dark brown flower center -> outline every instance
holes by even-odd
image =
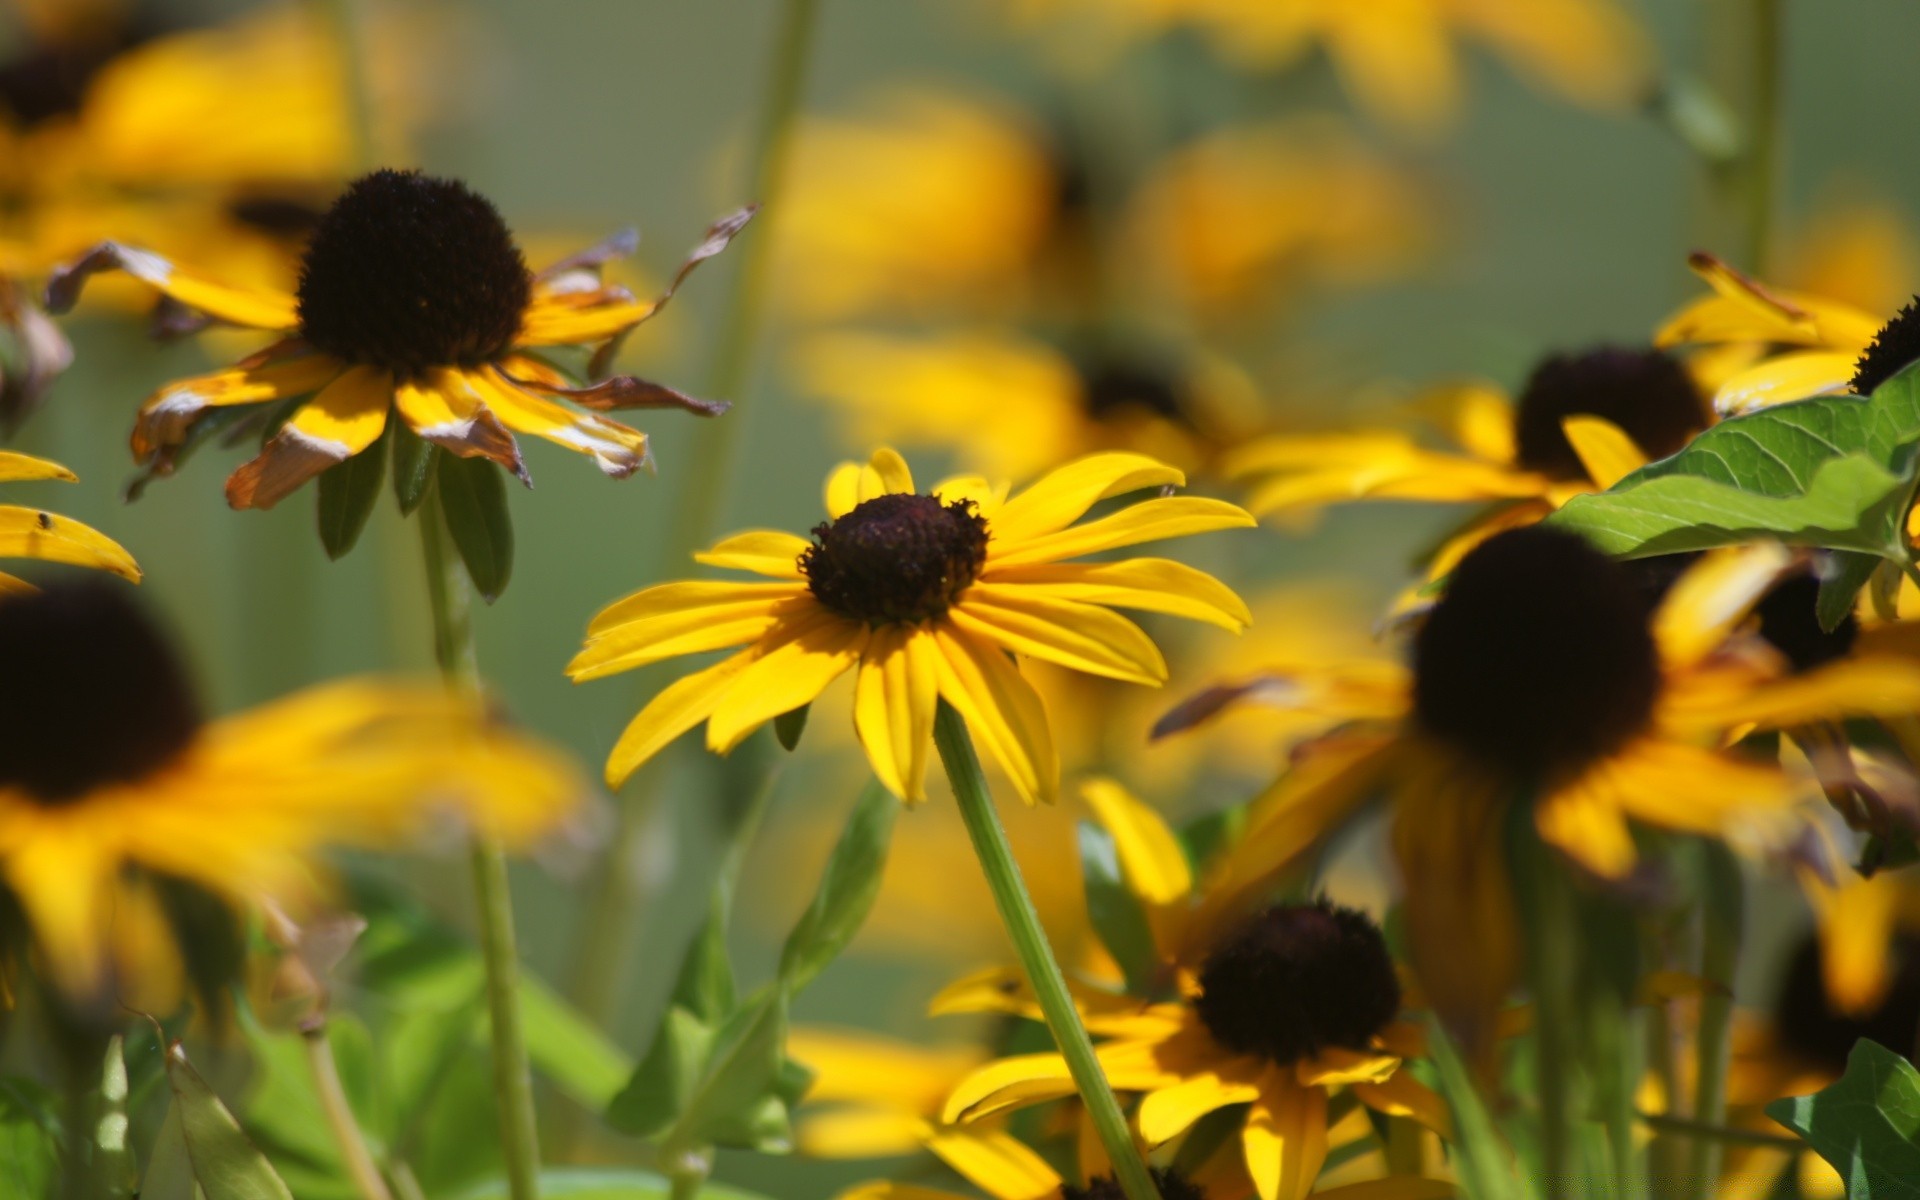
[[[1275,906],[1214,950],[1202,968],[1196,1011],[1216,1042],[1237,1053],[1255,1055],[1281,1065],[1302,1061],[1332,1046],[1364,1051],[1399,1013],[1401,989],[1382,932],[1365,913],[1323,902]]]
[[[1915,1057],[1916,1028],[1920,1028],[1920,939],[1903,935],[1889,948],[1894,974],[1887,995],[1871,1012],[1847,1014],[1835,1007],[1827,994],[1818,940],[1810,935],[1798,944],[1786,968],[1773,1010],[1777,1036],[1785,1047],[1837,1072],[1843,1071],[1855,1042],[1868,1039],[1911,1059]]]
[[[1156,417],[1188,427],[1193,424],[1192,403],[1175,374],[1164,366],[1141,359],[1103,354],[1083,359],[1079,364],[1083,408],[1097,422],[1133,414]]]
[[[1916,296],[1882,327],[1857,362],[1850,388],[1857,395],[1868,396],[1895,375],[1920,358],[1920,296]]]
[[[101,785],[135,781],[166,765],[190,744],[202,723],[197,700],[180,660],[122,583],[98,578],[56,584],[41,591],[0,597],[0,660],[5,673],[0,685],[0,787],[20,789],[40,802],[63,804]]]
[[[1534,526],[1495,535],[1465,557],[1451,575],[1445,595],[1426,618],[1414,642],[1414,713],[1419,726],[1493,767],[1520,778],[1575,771],[1616,750],[1648,725],[1660,685],[1660,668],[1644,592],[1633,576],[1577,536]]]
[[[1206,1194],[1202,1188],[1175,1170],[1162,1168],[1151,1168],[1150,1173],[1163,1200],[1205,1200]],[[1062,1185],[1061,1192],[1062,1200],[1125,1200],[1125,1193],[1114,1176],[1096,1176],[1088,1181],[1085,1187]]]
[[[1536,367],[1519,397],[1517,419],[1517,460],[1523,467],[1563,480],[1584,480],[1588,473],[1565,434],[1561,422],[1572,415],[1589,415],[1606,419],[1624,431],[1648,458],[1661,458],[1676,452],[1708,424],[1704,399],[1683,366],[1658,350],[1603,346],[1580,353],[1549,356]]]
[[[508,227],[491,203],[459,182],[408,171],[380,170],[356,180],[320,218],[304,256],[297,294],[302,335],[321,350],[346,361],[378,367],[407,379],[442,366],[473,366],[495,357],[511,345],[531,296],[532,278]]]
[[[1817,577],[1802,574],[1780,583],[1765,596],[1757,607],[1760,636],[1786,657],[1795,672],[1804,672],[1842,658],[1851,650],[1859,632],[1858,622],[1850,611],[1831,632],[1820,627],[1816,608],[1820,585]]]
[[[816,599],[840,615],[875,625],[920,622],[942,616],[977,577],[985,561],[988,533],[986,520],[977,514],[971,501],[944,503],[932,495],[890,494],[867,500],[839,518],[812,529],[814,544],[802,554],[799,564]]]

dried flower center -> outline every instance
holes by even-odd
[[[1087,414],[1097,422],[1131,414],[1153,416],[1181,425],[1192,425],[1191,403],[1171,372],[1147,363],[1112,357],[1100,357],[1083,362],[1080,367],[1083,406]]]
[[[1810,934],[1794,949],[1772,1008],[1775,1028],[1784,1047],[1832,1069],[1836,1074],[1843,1070],[1855,1042],[1869,1039],[1912,1059],[1915,1055],[1915,1031],[1920,1022],[1920,938],[1903,935],[1890,948],[1893,967],[1892,980],[1885,998],[1869,1013],[1850,1014],[1839,1011],[1828,997],[1818,941]]]
[[[46,804],[68,802],[101,785],[136,781],[168,763],[187,747],[200,727],[200,710],[181,662],[123,584],[93,578],[0,598],[0,662],[7,664],[5,686],[0,688],[0,788],[15,788]]]
[[[840,517],[812,529],[814,544],[800,556],[799,564],[816,599],[841,615],[873,625],[920,622],[942,616],[977,577],[984,563],[988,538],[987,521],[976,513],[972,501],[942,502],[934,496],[889,493],[866,501]]]
[[[510,232],[494,206],[461,183],[408,171],[380,170],[356,180],[320,218],[303,259],[298,295],[302,335],[324,352],[350,362],[379,367],[406,379],[435,367],[477,365],[505,351],[517,332],[531,295],[531,276]]]
[[[0,66],[0,106],[19,126],[28,127],[78,113],[95,78],[114,58],[159,36],[165,30],[150,17],[123,20],[106,27],[89,30],[69,40],[38,42],[31,41]]]
[[[1572,415],[1590,415],[1605,419],[1622,429],[1649,458],[1662,458],[1677,451],[1708,424],[1704,399],[1682,365],[1657,350],[1603,346],[1577,354],[1549,356],[1535,368],[1519,398],[1517,420],[1517,460],[1523,467],[1563,480],[1584,480],[1588,473],[1565,435],[1561,421]]]
[[[1850,387],[1856,395],[1867,396],[1920,357],[1920,296],[1916,296],[1883,326],[1858,360]]]
[[[1216,1042],[1237,1053],[1259,1056],[1282,1066],[1307,1059],[1332,1046],[1364,1051],[1397,1014],[1402,996],[1382,932],[1366,914],[1324,902],[1273,907],[1212,952],[1202,968],[1196,1011]]]
[[[1533,526],[1496,535],[1467,555],[1453,572],[1445,595],[1425,620],[1414,644],[1414,714],[1421,727],[1493,767],[1520,777],[1576,771],[1617,749],[1647,726],[1660,687],[1660,668],[1643,591],[1632,575],[1576,536]]]
[[[1805,672],[1843,657],[1851,650],[1859,632],[1858,622],[1850,611],[1832,631],[1821,629],[1816,608],[1820,584],[1812,575],[1799,575],[1783,582],[1770,591],[1757,606],[1760,636],[1786,657],[1795,672]]]
[[[1163,1200],[1205,1200],[1206,1194],[1202,1188],[1175,1170],[1163,1168],[1151,1168],[1150,1173]],[[1095,1176],[1083,1187],[1062,1184],[1061,1193],[1062,1200],[1125,1200],[1125,1193],[1114,1176]]]

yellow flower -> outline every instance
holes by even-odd
[[[1125,881],[1145,911],[1155,947],[1179,998],[1155,1003],[1083,989],[1079,998],[1088,1030],[1105,1038],[1096,1052],[1114,1089],[1143,1094],[1135,1122],[1150,1147],[1174,1140],[1212,1112],[1238,1104],[1249,1105],[1238,1139],[1241,1162],[1261,1200],[1297,1200],[1310,1192],[1329,1151],[1329,1094],[1343,1089],[1377,1112],[1417,1118],[1443,1134],[1450,1126],[1442,1100],[1400,1067],[1420,1046],[1418,1030],[1398,1020],[1402,992],[1382,934],[1365,914],[1326,903],[1284,904],[1226,923],[1200,924],[1207,911],[1182,847],[1156,813],[1112,782],[1095,781],[1083,793],[1113,839]],[[1019,1107],[1071,1096],[1075,1085],[1058,1053],[1006,1058],[979,1069],[954,1089],[941,1116],[949,1123],[965,1124]],[[1007,1011],[1031,1015],[1032,1000],[998,980],[965,980],[936,1000],[936,1011]]]
[[[1287,709],[1300,694],[1340,701],[1323,710],[1331,734],[1296,755],[1294,764],[1253,807],[1242,849],[1206,892],[1204,920],[1214,926],[1260,901],[1275,879],[1379,792],[1390,797],[1394,816],[1392,842],[1409,902],[1404,909],[1411,958],[1429,999],[1478,1047],[1489,1046],[1495,1017],[1517,977],[1520,949],[1503,848],[1507,806],[1527,795],[1539,836],[1597,877],[1620,880],[1639,860],[1630,823],[1772,848],[1800,825],[1793,806],[1806,790],[1780,766],[1716,749],[1731,734],[1909,712],[1920,702],[1920,670],[1894,659],[1843,660],[1783,678],[1776,656],[1745,653],[1728,640],[1786,564],[1784,549],[1710,554],[1678,578],[1649,617],[1641,582],[1573,537],[1537,527],[1497,534],[1464,558],[1414,639],[1412,667],[1386,674],[1380,661],[1274,670],[1235,681],[1242,695]]]
[[[15,505],[0,505],[0,557],[34,559],[102,569],[137,583],[142,575],[131,555],[122,546],[82,523],[43,510]],[[54,462],[8,451],[0,451],[0,482],[47,480],[75,482],[73,473]],[[0,572],[0,595],[31,589],[28,583]]]
[[[983,1052],[965,1047],[930,1048],[864,1033],[815,1027],[798,1027],[788,1036],[788,1056],[814,1073],[806,1095],[806,1107],[796,1129],[796,1146],[802,1154],[824,1158],[872,1158],[911,1154],[923,1149],[941,1106],[953,1086],[988,1057]]]
[[[636,715],[609,757],[606,778],[616,786],[675,737],[706,721],[708,748],[724,754],[765,722],[812,702],[835,678],[857,669],[853,722],[877,779],[907,802],[922,801],[937,701],[952,704],[1027,802],[1052,801],[1059,767],[1045,709],[1010,655],[1031,656],[1097,675],[1157,686],[1167,670],[1154,641],[1107,605],[1173,614],[1239,631],[1249,619],[1243,603],[1218,580],[1171,560],[1151,558],[1080,564],[1065,560],[1139,543],[1252,524],[1249,515],[1225,502],[1195,497],[1156,497],[1079,526],[1073,524],[1100,500],[1145,488],[1183,485],[1182,473],[1143,455],[1096,454],[1058,469],[1011,499],[979,477],[961,477],[919,494],[904,459],[884,448],[865,465],[844,463],[825,488],[829,521],[814,528],[813,541],[775,530],[737,534],[697,557],[702,562],[773,577],[776,583],[676,582],[645,589],[599,612],[568,671],[576,681],[610,675],[666,658],[745,645],[744,649],[671,685]]]
[[[174,651],[121,587],[101,580],[0,597],[0,655],[10,666],[0,703],[0,885],[23,914],[45,977],[77,1003],[113,1005],[118,986],[145,991],[146,980],[127,977],[129,947],[139,961],[174,957],[127,935],[153,914],[140,897],[182,886],[234,906],[262,898],[297,904],[315,897],[321,849],[329,844],[386,847],[420,836],[443,814],[457,816],[517,845],[546,833],[582,793],[565,760],[525,738],[498,732],[471,702],[441,689],[350,681],[321,686],[232,717],[206,722]],[[123,899],[133,907],[121,926]]]
[[[1030,479],[1060,463],[1101,449],[1137,449],[1187,470],[1198,467],[1245,425],[1258,403],[1252,382],[1230,365],[1211,358],[1185,363],[1141,351],[1098,349],[1076,355],[1013,333],[981,329],[918,337],[843,332],[814,335],[803,344],[798,365],[803,383],[842,410],[850,437],[864,444],[879,442],[954,448],[964,466],[999,478]]]
[[[269,508],[317,474],[369,448],[386,432],[392,412],[419,437],[461,457],[484,457],[529,480],[514,433],[532,434],[591,457],[605,474],[622,479],[650,461],[646,435],[596,412],[639,407],[681,407],[710,416],[726,407],[694,400],[663,386],[623,375],[580,388],[537,353],[544,347],[598,344],[597,369],[630,330],[659,310],[692,266],[720,252],[751,215],[748,209],[714,225],[661,297],[645,302],[600,281],[603,264],[633,249],[631,231],[531,275],[506,225],[490,203],[458,182],[385,169],[360,178],[327,210],[305,251],[298,294],[228,286],[187,272],[150,252],[107,241],[58,274],[49,287],[49,308],[62,312],[73,304],[85,279],[100,271],[121,270],[162,293],[164,314],[187,313],[279,335],[279,340],[228,369],[167,384],[142,404],[132,438],[135,457],[159,475],[225,412],[250,405],[286,418],[258,455],[231,474],[225,492],[234,508]],[[598,411],[576,413],[558,399]]]
[[[1082,18],[1064,27],[1084,39],[1086,23],[1114,25],[1114,37],[1153,35],[1178,25],[1198,28],[1228,60],[1256,69],[1284,68],[1318,47],[1329,57],[1348,90],[1380,117],[1415,131],[1430,131],[1449,122],[1459,105],[1461,64],[1453,37],[1481,40],[1537,82],[1579,103],[1620,111],[1644,99],[1652,84],[1650,47],[1639,25],[1612,0],[1261,0],[1011,0],[1022,15]]]

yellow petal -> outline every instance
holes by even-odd
[[[802,631],[767,651],[745,669],[709,718],[706,745],[716,753],[726,753],[766,721],[812,702],[835,679],[858,664],[870,635],[866,625],[835,618],[817,609],[819,616]]]
[[[0,557],[27,558],[102,569],[138,583],[143,575],[130,553],[117,543],[83,523],[37,509],[8,505],[0,507]]]
[[[830,517],[837,519],[849,512],[860,503],[861,480],[865,469],[860,463],[842,462],[830,473],[825,489],[825,506]]]
[[[1185,485],[1183,472],[1149,457],[1135,453],[1110,452],[1087,456],[1054,470],[1020,494],[1007,501],[993,517],[993,536],[1010,541],[1028,540],[1067,528],[1100,500],[1143,488]]]
[[[1601,790],[1585,785],[1583,776],[1536,802],[1534,819],[1541,838],[1555,846],[1601,878],[1618,880],[1626,876],[1637,862],[1637,849],[1623,814]]]
[[[813,544],[807,539],[784,531],[756,530],[733,535],[724,539],[709,550],[694,555],[695,560],[708,565],[747,571],[780,578],[804,579],[798,565],[800,556]]]
[[[1365,1053],[1338,1047],[1331,1047],[1295,1065],[1295,1078],[1302,1086],[1324,1088],[1362,1082],[1377,1083],[1391,1077],[1400,1067],[1400,1058],[1391,1054]]]
[[[461,457],[485,457],[524,479],[526,472],[518,444],[497,415],[486,406],[461,371],[434,369],[418,380],[401,381],[394,390],[394,405],[403,421],[416,435]]]
[[[148,397],[139,409],[131,441],[136,461],[147,462],[161,449],[180,445],[190,427],[208,408],[270,402],[318,392],[346,370],[346,365],[325,355],[308,351],[283,355],[262,354],[253,361],[216,372],[168,383]]]
[[[356,366],[338,376],[298,410],[256,457],[235,470],[226,482],[228,504],[237,509],[272,507],[314,476],[369,447],[384,431],[394,388],[392,376],[374,367]]]
[[[737,678],[760,653],[758,643],[706,669],[684,677],[663,690],[632,719],[610,754],[604,771],[608,787],[618,788],[634,771],[666,745],[710,716]]]
[[[1242,1137],[1246,1165],[1262,1200],[1300,1200],[1309,1194],[1327,1154],[1326,1093],[1318,1088],[1304,1088],[1290,1081],[1277,1069],[1269,1073],[1260,1094],[1248,1111]]]
[[[864,501],[886,494],[911,493],[915,490],[910,470],[903,457],[890,447],[882,447],[874,452],[860,481],[859,500]]]
[[[1004,1111],[1071,1095],[1076,1089],[1064,1059],[1059,1054],[1033,1054],[1004,1058],[988,1064],[960,1081],[946,1100],[939,1120],[945,1124],[971,1123]]]
[[[1016,652],[1080,671],[1141,684],[1157,685],[1167,677],[1166,663],[1153,641],[1129,619],[1095,605],[1051,598],[1011,585],[975,583],[948,613],[947,621],[984,642],[996,643]]]
[[[1098,520],[1030,540],[1013,543],[1003,540],[997,531],[990,528],[988,571],[995,567],[1052,562],[1144,542],[1254,525],[1254,517],[1238,507],[1219,500],[1191,497],[1150,499]]]
[[[1251,613],[1239,596],[1213,576],[1166,558],[1134,558],[1116,562],[1086,563],[1053,563],[1041,565],[992,567],[982,578],[987,583],[1013,585],[1055,598],[1165,613],[1210,623],[1237,633],[1252,623]]]
[[[1792,808],[1799,794],[1792,781],[1778,766],[1684,743],[1644,736],[1588,770],[1579,783],[1634,819],[1655,826],[1729,840],[1755,852],[1779,848],[1800,826]]]
[[[1005,483],[996,484],[977,474],[950,477],[938,483],[931,493],[946,503],[965,500],[973,503],[978,514],[991,520],[1006,501],[1009,488]]]
[[[923,1118],[908,1113],[882,1110],[845,1110],[832,1112],[805,1114],[795,1130],[795,1148],[805,1157],[830,1159],[862,1159],[912,1155],[923,1149],[927,1123]],[[815,1099],[809,1092],[809,1104]]]
[[[69,469],[52,461],[12,451],[0,451],[0,482],[47,480],[74,482],[78,479]]]
[[[1669,671],[1697,663],[1719,647],[1793,561],[1792,552],[1778,543],[1762,542],[1710,552],[1685,570],[1660,602],[1652,627],[1664,665]]]
[[[1178,1137],[1202,1117],[1228,1105],[1251,1102],[1262,1094],[1256,1084],[1223,1080],[1210,1072],[1185,1079],[1172,1086],[1153,1091],[1142,1099],[1137,1118],[1140,1135],[1151,1145],[1159,1145]]]
[[[892,626],[875,631],[860,664],[856,686],[855,727],[876,777],[894,794],[912,805],[925,799],[924,783],[938,698],[938,650],[929,634],[917,628]]]
[[[31,802],[0,795],[0,825],[9,848],[2,868],[10,888],[26,915],[56,983],[75,995],[90,992],[103,982],[104,956],[109,937],[111,882],[124,865],[113,839],[87,823],[23,814],[33,825],[31,836],[22,839],[20,830],[5,828],[23,816],[4,812],[4,808]]]
[[[1756,365],[1736,373],[1723,382],[1713,399],[1715,408],[1721,415],[1736,415],[1768,406],[1847,390],[1857,366],[1858,352],[1807,351],[1768,358]]]
[[[626,332],[651,317],[659,307],[657,301],[626,301],[585,307],[551,300],[536,300],[525,314],[514,344],[524,346],[585,345],[605,341]]]
[[[961,714],[972,734],[1007,775],[1026,803],[1054,803],[1058,788],[1059,764],[1043,704],[1031,685],[1019,673],[1003,650],[980,640],[947,622],[932,626],[940,654],[936,661],[940,694]]]
[[[591,638],[567,665],[566,672],[575,683],[611,676],[656,661],[735,646],[757,640],[805,611],[804,597],[796,592],[787,603],[770,603],[764,600],[688,609],[643,620],[637,620]]]
[[[1606,419],[1588,414],[1576,414],[1563,419],[1561,423],[1564,434],[1596,488],[1605,489],[1648,462],[1646,456],[1623,429]]]
[[[1408,1176],[1396,1176],[1338,1186],[1313,1193],[1315,1200],[1450,1200],[1457,1195],[1456,1187],[1448,1181]]]
[[[1450,1110],[1441,1097],[1416,1079],[1411,1072],[1403,1070],[1380,1082],[1361,1082],[1351,1085],[1353,1093],[1369,1107],[1386,1114],[1414,1119],[1450,1141],[1453,1135]]]
[[[926,1148],[963,1176],[998,1200],[1045,1200],[1059,1195],[1062,1180],[1037,1153],[1009,1134],[996,1130],[957,1129],[940,1131],[927,1140]]]
[[[1892,982],[1892,964],[1889,952],[1896,936],[1903,885],[1897,875],[1885,872],[1869,878],[1848,878],[1836,888],[1817,879],[1809,880],[1806,888],[1818,925],[1822,975],[1829,998],[1841,1012],[1864,1019],[1883,1003]]]
[[[1641,102],[1651,82],[1647,39],[1636,22],[1611,0],[1533,0],[1517,6],[1497,0],[1467,0],[1459,6],[1460,21],[1488,40],[1539,83],[1593,107],[1623,109]]]
[[[281,292],[235,288],[204,280],[182,271],[157,254],[108,241],[98,244],[74,263],[56,272],[49,282],[47,292],[49,311],[66,312],[76,300],[86,278],[101,271],[120,270],[151,286],[186,307],[231,324],[276,331],[293,331],[299,324],[295,297]]]
[[[1129,889],[1150,905],[1165,905],[1186,901],[1193,883],[1187,858],[1176,837],[1157,812],[1110,779],[1098,778],[1083,783],[1081,792],[1102,827],[1114,838],[1118,859]]]
[[[498,420],[511,430],[533,435],[591,457],[605,476],[624,479],[651,462],[647,434],[594,413],[576,412],[557,402],[513,384],[491,367],[463,372],[464,379]]]
[[[805,589],[790,583],[769,583],[728,580],[684,580],[645,588],[608,605],[594,616],[588,626],[589,636],[597,636],[631,623],[667,615],[719,606],[759,603],[769,606],[803,593]]]

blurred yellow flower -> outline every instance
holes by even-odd
[[[1114,452],[1089,456],[1050,473],[1016,497],[976,476],[953,479],[920,494],[902,457],[883,448],[867,464],[843,463],[825,489],[829,521],[814,528],[813,541],[775,530],[736,534],[696,558],[703,562],[774,577],[770,583],[686,581],[647,588],[599,612],[567,672],[577,681],[603,677],[667,658],[746,645],[744,649],[667,687],[635,717],[608,758],[607,779],[615,786],[677,736],[706,721],[708,748],[723,754],[769,720],[813,702],[836,678],[858,668],[853,722],[877,779],[909,803],[922,801],[937,701],[950,702],[1028,803],[1053,800],[1060,770],[1045,708],[1010,656],[1023,654],[1098,675],[1156,686],[1166,678],[1165,662],[1150,637],[1107,605],[1173,614],[1239,631],[1249,619],[1242,601],[1215,578],[1170,560],[1149,558],[1076,565],[1065,560],[1129,545],[1252,524],[1252,518],[1229,503],[1197,497],[1155,497],[1080,526],[1074,523],[1100,500],[1147,488],[1184,485],[1181,472],[1145,456]]]
[[[316,475],[366,450],[384,435],[394,412],[415,435],[461,457],[483,457],[530,481],[514,432],[530,434],[591,457],[604,474],[623,479],[650,461],[646,434],[597,414],[616,409],[678,407],[711,416],[726,409],[628,375],[581,387],[537,353],[545,347],[597,344],[596,370],[630,330],[659,311],[692,267],[721,251],[752,214],[748,209],[714,224],[661,296],[644,302],[600,278],[604,263],[633,250],[631,230],[531,275],[505,222],[489,202],[457,181],[385,169],[360,178],[325,212],[304,254],[298,293],[232,286],[187,272],[150,251],[107,241],[56,275],[48,290],[51,310],[71,308],[88,276],[120,270],[162,293],[164,319],[187,326],[210,319],[279,335],[278,340],[229,368],[168,384],[142,404],[132,439],[135,458],[162,475],[224,409],[296,403],[259,454],[230,475],[225,494],[234,508],[270,508]],[[557,402],[563,399],[593,411],[577,412]]]
[[[34,559],[103,569],[137,584],[142,575],[133,558],[122,546],[83,523],[38,509],[15,505],[0,505],[0,557]],[[48,480],[75,482],[76,476],[60,464],[14,452],[0,451],[0,482]],[[32,590],[30,585],[15,577],[0,572],[0,595]]]

